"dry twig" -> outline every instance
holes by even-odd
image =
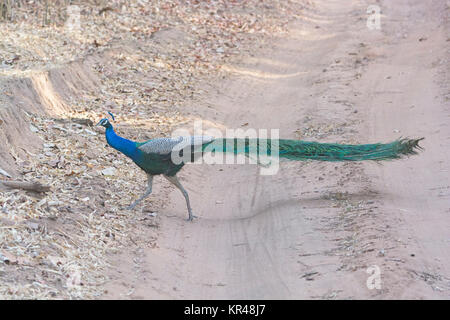
[[[37,182],[14,181],[13,181],[0,181],[1,184],[9,188],[17,189],[21,189],[29,191],[40,192],[38,193],[50,191],[50,186],[46,186],[41,184]]]

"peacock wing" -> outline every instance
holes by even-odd
[[[150,154],[155,154],[166,155],[170,153],[175,150],[181,150],[187,147],[195,147],[204,145],[209,143],[213,141],[215,137],[207,136],[179,136],[181,137],[165,138],[158,138],[149,140],[138,145],[138,149],[145,153]]]

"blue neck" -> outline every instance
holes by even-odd
[[[137,160],[138,155],[138,151],[139,151],[136,146],[136,143],[127,139],[121,137],[117,135],[114,131],[112,126],[110,126],[106,129],[105,133],[108,144],[115,149],[123,153],[127,156],[134,160]]]

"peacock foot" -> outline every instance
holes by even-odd
[[[131,210],[135,208],[137,204],[135,203],[131,204],[128,206],[124,208],[127,210]]]
[[[193,221],[194,218],[198,218],[198,217],[192,214],[191,213],[187,219],[187,221]]]

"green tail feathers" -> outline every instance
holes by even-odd
[[[332,143],[306,142],[308,141],[282,139],[276,140],[251,139],[247,138],[241,139],[236,138],[234,139],[216,139],[209,145],[203,151],[232,152],[235,154],[241,154],[250,155],[254,154],[276,156],[276,146],[278,140],[278,150],[279,158],[302,161],[310,160],[327,161],[353,161],[376,160],[374,161],[396,159],[410,155],[417,154],[417,149],[421,149],[418,142],[425,138],[413,139],[399,139],[393,142],[385,144],[380,143],[372,144],[353,145]]]

